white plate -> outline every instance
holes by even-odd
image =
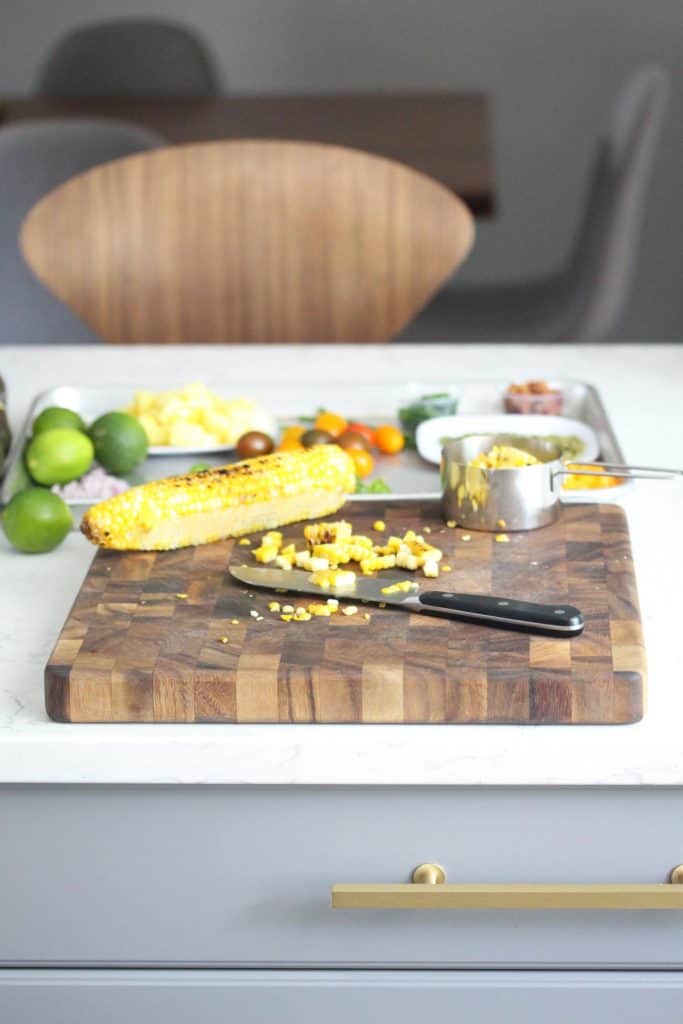
[[[458,415],[431,419],[420,424],[416,433],[416,443],[419,454],[427,461],[439,465],[441,458],[443,437],[459,437],[469,434],[511,434],[527,437],[541,437],[549,435],[578,436],[584,443],[584,450],[576,460],[590,462],[596,459],[599,453],[599,442],[593,429],[581,421],[559,416],[514,414],[491,414],[487,415]]]

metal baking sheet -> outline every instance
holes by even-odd
[[[359,386],[350,391],[343,404],[344,415],[374,423],[396,421],[398,408],[426,394],[449,391],[458,397],[458,412],[464,414],[500,413],[504,411],[503,394],[511,381],[505,379],[472,381],[426,381],[404,386]],[[30,435],[32,421],[47,406],[58,405],[73,409],[88,422],[107,411],[124,407],[130,403],[134,389],[129,386],[89,387],[59,386],[42,393],[34,400],[25,423],[15,435],[0,496],[3,504],[30,482],[23,464],[23,450]],[[563,391],[565,400],[563,415],[584,421],[593,429],[599,439],[601,459],[623,464],[624,457],[597,390],[586,382],[554,378],[549,384]],[[396,456],[377,456],[373,476],[384,477],[395,498],[439,497],[440,492],[438,469],[420,458],[415,451],[405,451]],[[295,395],[255,383],[254,387],[240,386],[240,392],[248,393],[273,413],[281,423],[291,423],[325,405],[324,388],[315,388],[315,399],[310,399],[311,387]],[[172,455],[151,457],[125,478],[132,485],[186,472],[198,461],[217,466],[236,459],[219,453],[203,455]],[[75,513],[82,514],[92,502],[70,501]],[[386,500],[386,495],[355,495],[357,500]],[[236,391],[212,384],[212,390],[227,397]],[[586,491],[572,493],[571,500],[585,499]],[[338,395],[330,398],[330,407],[340,406]],[[593,501],[600,492],[592,491],[590,496]]]

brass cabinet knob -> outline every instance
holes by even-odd
[[[412,873],[412,882],[416,884],[439,885],[446,883],[446,873],[444,868],[440,865],[436,863],[424,863],[417,866]]]
[[[468,909],[472,909],[617,910],[683,910],[683,863],[673,868],[666,883],[653,884],[601,883],[523,883],[509,884],[447,883],[445,869],[436,863],[423,863],[414,869],[411,884],[337,884],[332,887],[331,900],[333,909]]]

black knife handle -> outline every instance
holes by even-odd
[[[419,594],[419,603],[429,611],[480,624],[546,635],[569,637],[579,635],[584,627],[584,619],[579,609],[563,602],[555,604],[541,604],[521,601],[511,598],[433,591]]]

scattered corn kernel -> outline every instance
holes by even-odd
[[[183,600],[188,598],[188,594],[184,592],[179,592],[175,594],[175,598]]]
[[[305,608],[301,607],[296,610],[293,616],[293,621],[308,621],[312,618],[311,614],[307,612]]]
[[[442,565],[441,568],[441,573],[447,573],[452,571],[452,569],[450,565]]]
[[[308,611],[312,616],[319,617],[330,617],[332,614],[332,610],[327,603],[312,603],[308,605]]]
[[[380,532],[384,532],[386,529],[386,523],[382,520],[376,520],[373,524],[373,530]]]
[[[378,607],[382,609],[386,608],[386,603],[384,602],[380,602],[378,606]]]
[[[505,543],[509,542],[509,538],[507,534],[502,533],[495,536],[495,541],[499,543]]]
[[[333,612],[338,610],[339,606],[339,600],[332,598],[328,598],[326,603],[330,608]]]
[[[433,561],[425,561],[422,567],[422,570],[425,577],[436,578],[439,574],[439,567],[437,562]]]
[[[497,525],[503,530],[506,526],[506,521],[502,518],[497,521]]]
[[[361,560],[360,567],[363,574],[370,574],[376,571],[380,571],[384,569],[393,568],[396,564],[396,556],[393,554],[385,555],[372,555]]]
[[[281,553],[280,553],[274,560],[277,567],[285,571],[289,571],[293,568],[294,560],[292,556],[287,556]]]
[[[288,604],[282,606],[282,612],[286,614],[293,614],[295,609],[292,605]]]
[[[329,569],[320,571],[313,572],[309,578],[311,583],[324,589],[354,587],[356,580],[356,576],[355,572],[348,570]]]
[[[449,520],[445,523],[447,527],[452,529],[456,527],[457,525],[456,521],[454,520]]]
[[[312,544],[326,544],[348,539],[352,534],[352,525],[343,520],[339,522],[311,524],[304,527],[304,537]]]
[[[431,533],[431,529],[429,526],[425,526],[423,530],[423,531],[425,534],[429,534]]]
[[[292,613],[288,613],[284,614],[281,614],[280,617],[282,621],[289,622],[291,621],[293,617]]]
[[[280,603],[276,601],[270,601],[268,607],[269,611],[274,612],[278,612],[281,610]]]
[[[218,642],[224,645],[229,643],[229,638],[226,636],[222,636],[218,638]]]
[[[231,620],[231,624],[233,625],[237,625],[239,624],[239,620],[235,618]]]
[[[255,619],[258,618],[259,614],[257,610],[252,609],[251,611],[250,609],[250,616]]]
[[[346,616],[352,616],[358,613],[359,610],[358,607],[349,605],[350,606],[346,606],[342,609],[342,613]]]
[[[417,585],[412,581],[406,580],[404,581],[396,582],[381,589],[381,593],[385,594],[389,594],[412,591]]]
[[[365,621],[370,621],[371,617],[371,616],[368,612],[364,613],[363,617]]]
[[[462,535],[461,539],[463,542],[467,542],[471,540],[471,535],[467,534],[463,534],[465,535]]]

